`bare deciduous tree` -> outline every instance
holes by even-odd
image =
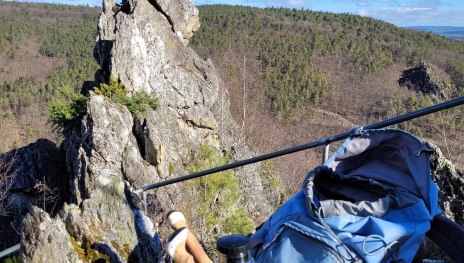
[[[59,202],[58,189],[54,188],[53,189],[48,186],[46,182],[40,181],[38,181],[34,186],[34,191],[37,193],[36,198],[37,202],[36,205],[41,207],[44,211],[48,211],[50,213],[51,211],[55,211],[58,200]]]
[[[5,215],[7,212],[8,202],[9,190],[10,190],[12,186],[14,181],[15,173],[13,169],[13,165],[15,158],[6,158],[5,156],[1,155],[0,156],[0,215]]]

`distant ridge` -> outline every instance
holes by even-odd
[[[411,26],[413,27],[408,27],[406,28],[413,29],[423,31],[431,32],[448,38],[464,41],[464,27],[446,26]]]

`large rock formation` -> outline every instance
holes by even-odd
[[[403,74],[399,80],[399,84],[408,88],[409,89],[421,92],[425,94],[433,95],[438,99],[447,99],[447,91],[444,84],[436,75],[432,69],[430,65],[424,62],[420,62],[417,66],[404,71]]]
[[[130,94],[141,92],[156,93],[159,100],[159,109],[155,111],[148,107],[144,112],[133,116],[125,106],[113,102],[108,98],[90,93],[86,113],[78,127],[67,129],[63,146],[70,175],[70,205],[66,205],[57,218],[51,218],[42,210],[34,208],[24,220],[21,245],[22,251],[21,256],[24,262],[92,262],[98,259],[104,259],[113,262],[156,262],[161,255],[160,239],[152,223],[140,211],[130,187],[140,188],[144,185],[187,173],[187,166],[193,161],[192,157],[205,145],[213,149],[217,154],[234,149],[233,159],[249,157],[251,153],[242,145],[236,145],[238,130],[229,113],[228,95],[216,73],[212,62],[202,60],[188,45],[188,40],[199,27],[198,12],[190,0],[127,0],[120,6],[105,0],[100,20],[95,55],[102,68],[96,73],[96,82],[100,83],[114,77],[126,86]],[[243,168],[235,173],[244,193],[241,204],[252,218],[264,218],[271,213],[258,172],[257,165]],[[149,193],[150,199],[155,200],[157,213],[179,207],[183,196],[180,188],[175,185]]]
[[[125,177],[136,187],[175,175],[185,174],[185,165],[190,163],[192,153],[198,150],[201,145],[208,145],[218,150],[240,149],[234,157],[238,159],[250,156],[249,151],[241,145],[237,148],[237,127],[230,115],[228,94],[217,75],[213,64],[209,61],[204,61],[191,49],[187,46],[189,39],[199,27],[198,12],[191,0],[176,1],[170,0],[146,1],[126,1],[115,14],[114,3],[110,1],[104,1],[103,12],[99,21],[99,31],[95,53],[102,69],[95,75],[97,80],[106,80],[111,76],[120,80],[133,93],[144,91],[150,93],[155,91],[160,101],[159,111],[148,110],[146,115],[137,115],[133,123],[134,135],[125,149],[122,166]],[[256,173],[258,166],[252,166],[238,173],[243,175],[240,181],[246,193],[245,208],[259,217],[270,213],[263,194],[259,176],[249,176]],[[162,203],[168,203],[170,197],[166,197]],[[175,191],[169,188],[168,194]]]
[[[30,210],[32,206],[38,206],[45,210],[53,216],[67,200],[69,186],[67,187],[69,179],[66,169],[64,153],[52,142],[45,139],[39,139],[38,141],[25,147],[13,150],[4,154],[0,154],[0,250],[18,243],[20,239],[18,232],[21,227],[21,220]]]

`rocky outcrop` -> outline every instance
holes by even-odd
[[[39,139],[38,141],[25,147],[13,150],[4,154],[0,154],[0,191],[0,195],[7,200],[0,200],[0,244],[0,248],[8,247],[18,243],[20,239],[19,234],[22,218],[31,210],[32,206],[37,206],[41,207],[51,214],[55,214],[67,199],[69,186],[69,175],[66,169],[64,152],[57,147],[53,142],[45,139]],[[7,175],[11,175],[5,185],[1,184],[2,180]],[[3,196],[4,189],[8,189],[9,195]]]
[[[438,187],[439,193],[439,203],[444,215],[460,225],[464,228],[464,176],[449,160],[445,158],[440,149],[436,145],[430,144],[433,149],[430,160],[431,160],[431,164],[432,178]],[[422,244],[415,258],[414,262],[424,262],[427,260],[435,259],[435,261],[446,262],[454,262],[443,250],[443,244],[436,244],[430,239],[426,238]]]
[[[130,189],[185,174],[195,156],[205,144],[218,154],[235,149],[232,154],[235,159],[250,157],[251,153],[244,145],[237,145],[238,128],[230,116],[228,95],[216,73],[212,63],[201,59],[188,45],[188,40],[199,26],[198,13],[191,0],[128,0],[117,6],[111,1],[105,0],[99,21],[97,43],[94,51],[101,68],[96,74],[96,82],[103,82],[112,76],[125,85],[131,95],[139,92],[156,93],[159,100],[159,108],[155,111],[147,106],[144,112],[133,116],[126,107],[113,102],[108,98],[90,92],[87,110],[78,127],[67,129],[63,144],[66,154],[66,163],[70,172],[69,187],[71,205],[66,205],[56,218],[46,217],[41,210],[34,209],[24,222],[23,237],[31,240],[23,241],[21,258],[26,262],[41,262],[40,254],[31,250],[52,256],[57,247],[55,243],[46,242],[47,238],[55,237],[64,244],[60,256],[63,262],[77,262],[76,253],[83,262],[92,262],[98,259],[105,259],[114,262],[156,262],[161,255],[160,238],[151,221],[139,209],[133,199],[137,198]],[[252,165],[235,172],[244,194],[239,205],[255,218],[264,218],[271,213],[258,172],[259,165]],[[158,215],[167,210],[179,207],[184,194],[178,184],[149,192],[149,199],[154,201]],[[45,225],[47,229],[43,231],[37,228]]]
[[[79,247],[83,248],[86,256],[101,251],[118,262],[133,260],[137,262],[156,262],[160,252],[149,250],[154,246],[138,238],[146,236],[146,233],[138,233],[144,229],[137,228],[136,220],[137,208],[130,205],[131,198],[128,194],[124,173],[128,171],[134,172],[133,177],[144,176],[138,171],[143,171],[154,179],[156,178],[156,169],[143,160],[137,152],[128,154],[132,149],[137,151],[138,147],[133,134],[133,117],[126,107],[112,102],[102,96],[92,95],[88,103],[87,113],[82,120],[80,128],[69,131],[65,144],[67,151],[67,162],[72,173],[71,193],[72,199],[78,206],[73,205],[65,208],[61,214],[62,219],[65,223],[67,231]],[[151,252],[152,257],[145,259],[141,253],[147,250]],[[148,174],[151,170],[154,174]]]
[[[464,227],[464,176],[449,160],[444,157],[441,151],[438,147],[434,146],[434,152],[435,152],[431,159],[432,178],[437,183],[439,190],[439,201],[444,214],[445,215],[459,224]]]
[[[432,67],[428,64],[424,62],[420,62],[418,66],[404,71],[402,76],[399,80],[399,84],[413,90],[432,95],[436,96],[439,99],[447,99],[446,93],[445,86],[433,72]]]

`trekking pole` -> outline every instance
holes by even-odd
[[[170,179],[149,185],[147,185],[136,191],[138,193],[149,190],[172,184],[188,180],[223,171],[254,163],[278,157],[312,148],[319,146],[326,145],[330,143],[348,138],[352,134],[351,130],[337,135],[330,136],[319,140],[299,145],[284,149],[258,156],[213,168],[203,171]],[[464,96],[463,96],[425,108],[401,115],[363,127],[366,129],[375,129],[382,128],[420,117],[433,113],[454,107],[464,104]]]

